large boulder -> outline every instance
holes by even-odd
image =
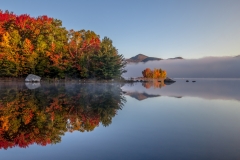
[[[41,77],[38,76],[33,74],[29,74],[26,78],[25,81],[28,82],[40,82],[41,78]]]

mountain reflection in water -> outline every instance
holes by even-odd
[[[186,97],[195,97],[207,99],[216,99],[231,100],[235,100],[240,101],[240,91],[239,93],[240,85],[240,80],[238,79],[190,79],[190,82],[187,83],[185,79],[175,79],[177,83],[169,84],[160,84],[156,82],[151,82],[143,83],[139,82],[132,84],[127,84],[122,87],[123,92],[124,91],[125,95],[128,95],[136,99],[141,100],[149,98],[163,96],[179,98]],[[195,84],[194,82],[193,84],[192,80],[196,80]]]
[[[117,111],[122,108],[125,101],[120,84],[73,84],[43,85],[36,89],[31,90],[21,83],[5,83],[0,85],[0,149],[6,149],[14,147],[19,147],[24,148],[34,144],[42,145],[55,144],[61,142],[61,137],[66,132],[80,131],[81,132],[88,131],[93,131],[101,122],[103,126],[107,126],[112,123],[112,118],[116,115]]]

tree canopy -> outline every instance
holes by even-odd
[[[144,78],[155,78],[153,79],[162,78],[166,78],[167,74],[168,73],[164,70],[160,69],[156,69],[156,68],[153,70],[149,69],[151,68],[146,68],[146,69],[142,71],[142,74]]]
[[[112,40],[105,36],[101,41],[99,34],[98,36],[94,31],[86,30],[81,30],[77,31],[71,30],[66,30],[62,25],[62,21],[46,16],[32,17],[26,14],[16,15],[14,13],[6,11],[4,12],[0,10],[0,77],[23,77],[31,73],[36,74],[43,77],[58,78],[72,77],[77,78],[95,78],[108,79],[118,77],[120,77],[124,70],[126,63],[123,56],[119,54],[117,49],[112,45]]]

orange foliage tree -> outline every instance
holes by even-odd
[[[108,79],[118,77],[124,72],[125,61],[122,55],[118,54],[117,49],[112,45],[112,41],[108,41],[109,50],[105,50],[106,41],[106,37],[100,40],[100,36],[94,32],[89,30],[87,31],[83,30],[77,31],[72,30],[68,31],[63,27],[61,21],[47,16],[32,17],[26,14],[19,15],[6,11],[4,12],[0,10],[0,77],[22,77],[31,73],[36,74],[42,77],[63,78],[67,77],[88,78],[104,78]],[[95,66],[103,66],[100,68]]]
[[[142,71],[142,74],[144,78],[152,78],[156,79],[161,78],[166,78],[167,74],[168,73],[164,70],[160,69],[156,69],[152,70],[148,68],[146,68],[146,69]]]

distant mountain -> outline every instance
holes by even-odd
[[[163,60],[160,58],[152,57],[148,57],[143,60],[141,61],[144,62],[150,61]]]
[[[239,55],[237,56],[236,57],[236,58],[240,58],[240,55]]]
[[[184,59],[181,57],[176,57],[174,58],[170,58],[167,60],[173,60],[180,59]]]
[[[161,58],[153,57],[149,57],[145,55],[141,54],[139,54],[135,56],[125,60],[129,63],[134,63],[145,62],[143,63],[150,61],[155,61],[164,60]],[[183,59],[182,57],[177,57],[173,58],[169,58],[168,60],[172,60]]]
[[[148,56],[141,54],[139,54],[135,56],[125,60],[129,63],[132,63],[145,62],[159,60],[163,60],[160,58],[152,57],[148,57]]]

